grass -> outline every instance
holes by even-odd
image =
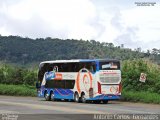
[[[156,93],[153,93],[145,91],[131,91],[123,90],[122,95],[122,100],[125,101],[140,102],[147,103],[151,103],[160,104],[160,94]]]
[[[36,96],[36,90],[33,86],[19,85],[12,85],[0,84],[0,95],[5,95],[20,96]]]

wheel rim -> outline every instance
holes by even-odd
[[[78,102],[79,96],[78,98],[78,94],[75,94],[75,102]]]
[[[82,102],[85,103],[86,101],[85,95],[82,95]]]
[[[45,98],[47,101],[49,96],[47,92],[45,95]]]
[[[54,93],[51,93],[51,100],[54,100]]]
[[[109,101],[105,100],[104,99],[103,104],[107,104],[108,102]]]

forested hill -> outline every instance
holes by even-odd
[[[157,62],[160,63],[160,54],[160,50],[154,49],[145,53],[141,52],[140,53],[140,49],[134,50],[134,51],[130,49],[126,48],[122,48],[119,46],[115,46],[111,43],[101,43],[94,40],[87,41],[79,40],[75,40],[71,39],[63,40],[55,38],[54,39],[50,38],[49,37],[44,39],[42,38],[32,39],[28,38],[24,38],[17,36],[0,36],[0,61],[10,63],[14,63],[23,65],[37,62],[36,63],[47,60],[64,59],[77,59],[98,58],[113,58],[123,60],[127,59],[142,58],[148,58]]]

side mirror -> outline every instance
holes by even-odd
[[[41,87],[39,82],[36,82],[36,88],[39,89]]]

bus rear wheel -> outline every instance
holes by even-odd
[[[108,102],[108,100],[103,100],[103,104],[107,104]]]
[[[50,101],[51,98],[47,91],[46,91],[44,95],[46,101]]]
[[[50,95],[51,96],[51,100],[54,101],[55,100],[54,97],[54,93],[52,91]]]
[[[101,100],[94,100],[93,103],[96,104],[100,104],[101,102]]]
[[[81,101],[82,103],[86,103],[85,93],[82,93],[81,97]]]
[[[75,102],[79,102],[79,97],[78,93],[75,93],[74,96],[74,100]]]

